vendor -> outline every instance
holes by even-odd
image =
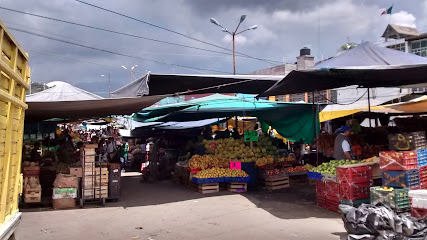
[[[338,129],[339,133],[340,132],[335,139],[334,146],[334,155],[333,155],[336,160],[340,160],[345,159],[352,160],[351,151],[351,149],[349,137],[351,135],[352,129],[352,128],[346,125],[345,125]]]
[[[302,163],[303,155],[301,152],[301,146],[299,145],[295,145],[293,149],[293,153],[290,153],[289,156],[290,157],[294,160],[292,161],[297,161],[298,164],[304,164]]]
[[[40,142],[35,142],[33,146],[33,149],[31,150],[30,157],[30,162],[37,162],[39,163],[42,158],[39,152],[37,151],[39,150],[41,145]]]

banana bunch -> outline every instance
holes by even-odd
[[[217,168],[209,168],[211,169],[207,169],[199,171],[194,177],[197,178],[209,178],[228,177],[247,177],[248,175],[247,173],[239,169],[235,169]]]

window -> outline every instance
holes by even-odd
[[[413,93],[423,93],[427,91],[427,88],[412,88]]]
[[[401,51],[405,52],[405,45],[403,42],[402,44],[398,44],[389,46],[386,47],[388,48]]]
[[[290,94],[290,102],[298,102],[302,101],[305,102],[305,93],[299,93],[297,94]]]
[[[411,47],[412,47],[411,52],[419,56],[426,57],[427,55],[427,40],[418,40],[420,41],[412,42]]]

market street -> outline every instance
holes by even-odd
[[[123,182],[122,197],[119,202],[107,203],[107,207],[102,208],[97,205],[86,205],[84,209],[61,210],[33,209],[29,212],[23,210],[23,217],[17,233],[19,239],[116,239],[257,239],[346,239],[345,231],[339,214],[315,206],[315,196],[313,187],[303,187],[284,189],[272,193],[265,190],[253,191],[243,194],[230,194],[224,190],[212,195],[204,195],[169,181],[152,184],[140,184],[138,176],[122,178]]]

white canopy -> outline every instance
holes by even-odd
[[[37,93],[31,94],[26,97],[26,102],[44,102],[65,101],[72,101],[89,100],[104,99],[97,95],[73,86],[65,82],[58,81],[54,81],[46,84],[49,88],[43,91]]]

